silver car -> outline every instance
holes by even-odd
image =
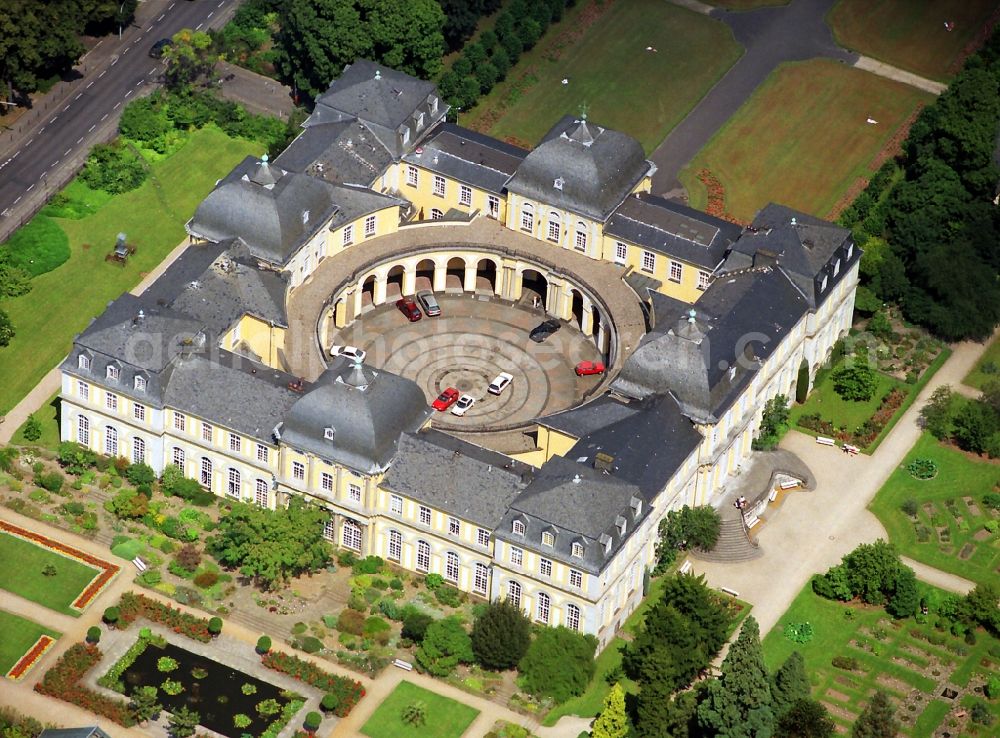
[[[429,290],[420,290],[415,294],[426,315],[430,317],[440,316],[441,312],[441,308],[435,297],[434,293]]]

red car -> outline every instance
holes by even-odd
[[[606,368],[604,363],[591,361],[582,361],[576,365],[575,372],[577,376],[599,375],[604,373]]]
[[[448,387],[436,398],[432,404],[433,408],[438,411],[445,411],[458,400],[460,393],[456,388]]]
[[[418,321],[422,318],[422,314],[414,299],[411,297],[403,297],[395,303],[397,308],[405,315],[410,322],[414,322]]]

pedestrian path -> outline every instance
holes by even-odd
[[[866,56],[860,56],[854,63],[853,67],[890,79],[900,82],[939,96],[947,88],[947,84],[928,79]]]

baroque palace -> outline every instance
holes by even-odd
[[[537,621],[593,633],[605,645],[641,598],[644,568],[653,561],[658,524],[670,508],[717,503],[728,482],[751,455],[751,441],[767,398],[792,394],[803,362],[812,376],[851,323],[860,254],[846,229],[772,204],[745,229],[650,194],[653,166],[636,140],[583,119],[561,118],[532,152],[450,124],[434,85],[369,62],[357,61],[320,96],[300,135],[275,159],[249,157],[218,183],[189,221],[190,245],[141,296],[122,295],[78,337],[62,368],[62,437],[111,456],[146,462],[159,472],[173,463],[218,495],[272,508],[300,495],[331,512],[323,533],[339,546],[384,558],[414,572],[435,572],[464,591],[486,598],[510,597]],[[501,305],[530,304],[588,338],[609,368],[598,389],[575,406],[539,416],[519,429],[528,446],[515,452],[437,427],[425,391],[413,381],[383,368],[372,350],[367,364],[329,355],[330,337],[377,307],[423,287],[442,294],[469,294]]]

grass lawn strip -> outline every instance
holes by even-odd
[[[566,12],[562,21],[553,25],[540,42],[513,67],[506,78],[469,113],[462,116],[460,123],[503,139],[515,140],[526,147],[534,147],[563,114],[578,116],[585,110],[589,120],[636,137],[649,154],[738,59],[743,51],[723,23],[659,0],[631,0],[598,6],[593,2],[582,2]],[[595,13],[601,17],[589,23]]]
[[[60,441],[60,413],[59,409],[60,401],[59,396],[60,392],[56,392],[37,410],[33,414],[41,425],[42,435],[36,440],[30,441],[25,438],[24,433],[27,419],[18,429],[11,438],[10,445],[23,446],[38,446],[57,451]]]
[[[979,583],[996,582],[1000,558],[1000,533],[990,533],[983,527],[986,521],[1000,519],[1000,515],[989,510],[981,501],[983,494],[994,490],[1000,475],[1000,466],[984,461],[977,461],[959,450],[944,446],[926,432],[879,491],[869,507],[885,527],[891,540],[905,556]],[[938,473],[932,480],[917,480],[905,468],[915,458],[930,458],[938,465]],[[915,500],[919,508],[915,519],[901,511],[901,505],[909,499]]]
[[[873,160],[920,103],[930,102],[932,95],[828,59],[785,64],[775,70],[681,173],[680,179],[688,191],[692,207],[705,209],[709,192],[696,174],[706,168],[722,183],[727,211],[737,219],[750,221],[758,210],[770,202],[780,202],[798,210],[824,217],[859,177],[870,175]],[[865,123],[868,117],[878,121],[877,125]]]
[[[996,7],[995,0],[935,0],[931,2],[916,2],[912,0],[841,0],[826,17],[839,45],[932,79],[947,81],[952,77],[965,54]],[[955,24],[951,32],[945,28],[946,21]]]
[[[0,561],[16,562],[16,566],[0,569],[0,587],[51,609],[77,617],[120,571],[119,567],[62,543],[0,520]],[[44,576],[42,569],[49,564],[55,565],[58,560],[57,577],[66,577],[62,580]],[[36,572],[32,576],[28,571]]]
[[[940,697],[942,684],[952,683],[964,689],[984,681],[989,673],[1000,674],[1000,641],[979,629],[975,644],[968,644],[962,639],[911,619],[893,622],[881,608],[825,600],[814,593],[808,583],[763,642],[765,661],[773,673],[795,649],[803,655],[812,686],[813,697],[826,704],[836,723],[848,729],[876,689],[884,690],[897,706],[897,718],[901,720],[904,734],[917,738],[932,735],[955,704]],[[814,630],[814,638],[805,644],[794,643],[784,636],[785,624],[809,622]],[[839,655],[857,659],[859,669],[852,672],[832,666],[831,660]],[[923,585],[927,597],[940,601],[947,593]],[[993,699],[991,708],[995,714],[1000,707]],[[953,729],[952,735],[968,734]]]
[[[981,390],[988,380],[1000,380],[1000,336],[992,341],[976,365],[961,382],[966,385]],[[983,371],[985,366],[988,371]]]
[[[92,214],[79,219],[53,218],[69,237],[71,254],[68,262],[32,280],[32,292],[20,297],[4,299],[3,307],[16,327],[17,335],[0,354],[0,415],[12,409],[69,351],[73,337],[84,329],[92,317],[101,313],[109,302],[135,286],[147,272],[152,271],[174,247],[185,238],[184,224],[207,193],[246,155],[263,151],[262,144],[231,138],[212,125],[191,133],[188,141],[173,156],[151,165],[151,176],[139,189],[112,199]],[[125,232],[138,249],[125,267],[105,262],[119,232]]]
[[[14,679],[21,678],[44,651],[32,653],[40,642],[50,645],[61,635],[57,632],[43,627],[28,619],[0,610],[0,631],[4,635],[0,639],[0,673]]]
[[[402,681],[379,706],[361,729],[361,733],[372,738],[396,738],[414,736],[433,736],[437,738],[459,738],[479,714],[478,710],[427,690],[407,681]],[[426,707],[426,723],[422,726],[412,726],[404,723],[401,717],[403,710],[414,701],[421,701]]]

